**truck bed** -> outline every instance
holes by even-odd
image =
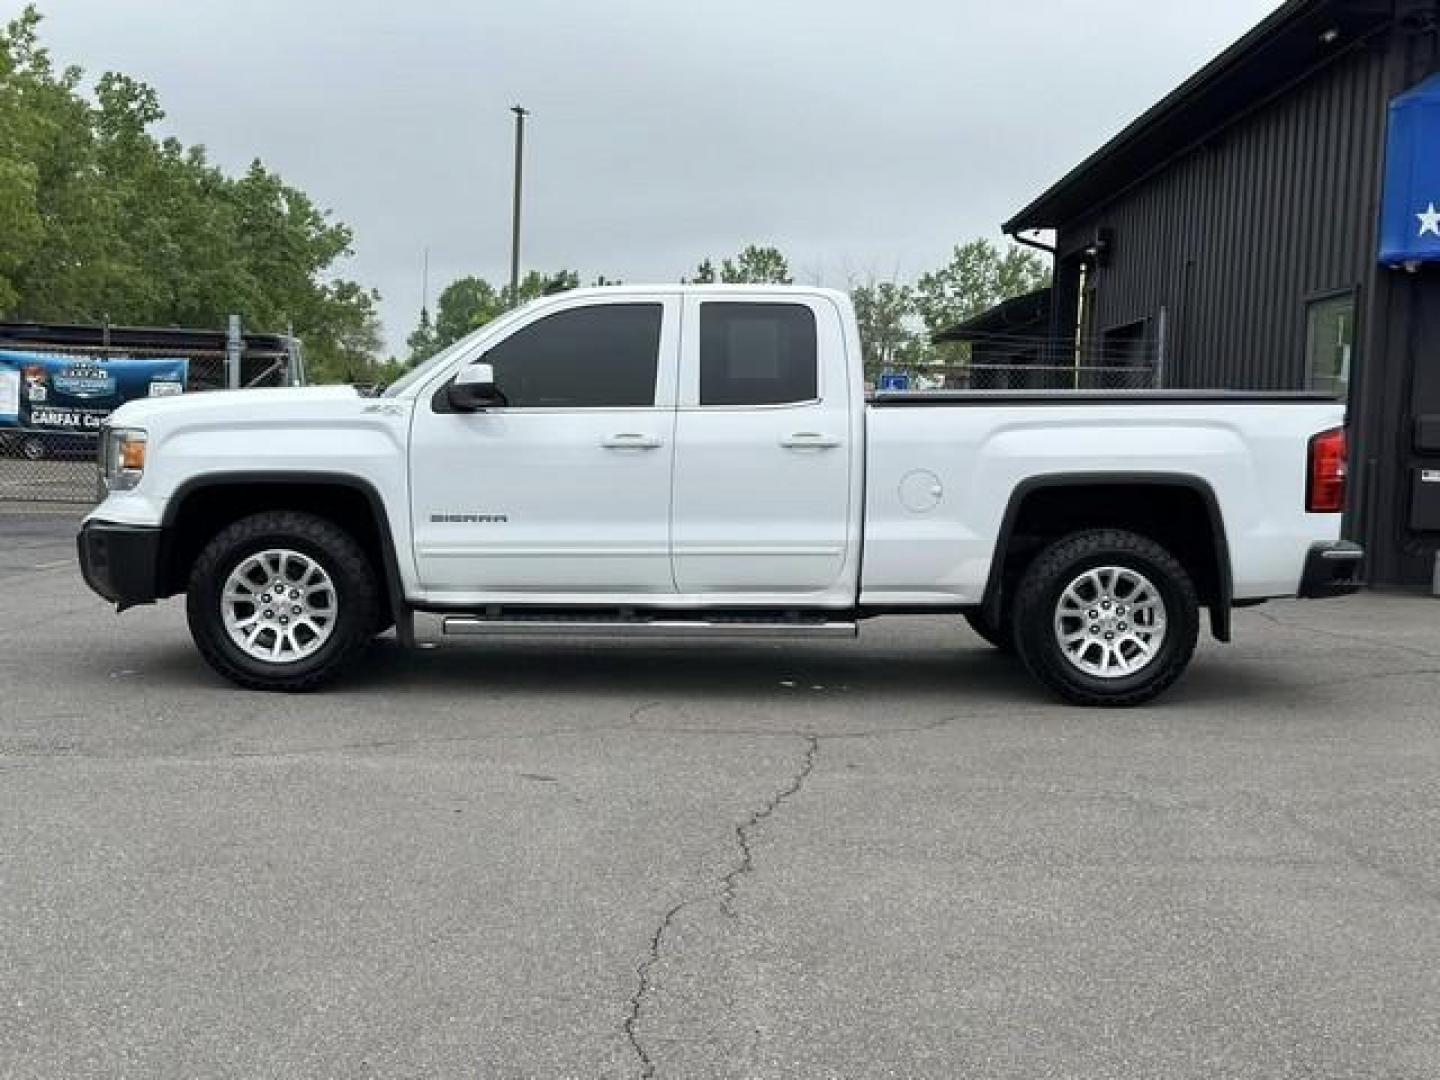
[[[1306,391],[1156,389],[1152,390],[976,390],[886,391],[875,393],[869,400],[874,407],[902,407],[998,405],[1155,404],[1217,404],[1334,403],[1335,399],[1326,393]]]
[[[1344,403],[1310,392],[1153,390],[1149,391],[922,391],[879,394],[866,411],[866,511],[862,601],[874,604],[916,604],[979,600],[991,577],[993,555],[1020,498],[1041,484],[1094,485],[1097,504],[1114,497],[1124,504],[1149,502],[1145,492],[1161,481],[1194,489],[1222,518],[1237,600],[1295,595],[1311,543],[1339,539],[1339,517],[1305,512],[1308,441],[1318,433],[1344,424]],[[1123,484],[1149,485],[1115,497],[1101,488]]]

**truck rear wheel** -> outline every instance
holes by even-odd
[[[1194,585],[1182,565],[1158,543],[1136,534],[1115,530],[1096,530],[1066,536],[1042,551],[1025,571],[1017,591],[1014,611],[1016,644],[1022,660],[1033,675],[1067,701],[1086,706],[1135,706],[1153,699],[1179,679],[1193,656],[1199,631],[1198,600]]]
[[[350,535],[326,519],[297,511],[260,512],[232,524],[215,536],[201,552],[192,569],[187,592],[187,616],[193,639],[207,662],[230,681],[249,689],[301,691],[315,688],[337,677],[367,644],[379,619],[375,573],[361,548]]]

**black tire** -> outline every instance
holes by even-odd
[[[1025,666],[1039,681],[1070,703],[1094,707],[1130,707],[1148,702],[1171,686],[1185,671],[1193,655],[1199,633],[1199,603],[1193,583],[1182,565],[1162,546],[1143,536],[1119,530],[1099,530],[1072,534],[1050,545],[1035,558],[1021,578],[1013,607],[1016,647]],[[1085,672],[1068,658],[1057,636],[1054,617],[1066,589],[1088,570],[1100,567],[1121,567],[1140,573],[1152,583],[1165,607],[1166,633],[1156,653],[1140,670],[1123,677],[1107,678]]]
[[[1013,635],[1013,622],[1006,621],[1003,625],[998,626],[992,622],[981,611],[964,614],[965,620],[976,635],[1002,653],[1012,654],[1016,651]]]
[[[205,660],[222,676],[247,689],[295,692],[313,690],[339,676],[367,645],[379,620],[376,574],[363,550],[348,533],[324,518],[296,511],[273,511],[246,517],[225,528],[206,545],[192,566],[187,593],[187,617],[193,639]],[[284,663],[262,661],[246,654],[229,636],[222,617],[222,592],[228,575],[248,557],[274,547],[290,548],[314,559],[330,577],[334,587],[336,617],[329,638],[310,656]]]

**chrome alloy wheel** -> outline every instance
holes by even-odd
[[[1082,673],[1104,679],[1118,679],[1136,674],[1153,661],[1165,640],[1167,628],[1166,607],[1160,592],[1149,579],[1137,571],[1126,567],[1104,566],[1085,571],[1064,589],[1056,606],[1053,623],[1055,638],[1068,662]]]
[[[320,649],[331,636],[338,613],[337,593],[328,572],[310,556],[290,549],[268,549],[246,557],[227,577],[221,597],[221,613],[226,631],[233,643],[251,658],[269,663],[290,663],[307,658]]]

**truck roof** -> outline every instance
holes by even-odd
[[[612,296],[669,294],[686,295],[737,295],[761,293],[769,295],[825,296],[834,299],[847,299],[849,295],[842,290],[815,286],[768,284],[714,284],[658,283],[654,284],[630,284],[590,286],[549,294],[537,299],[550,301],[560,297]]]

